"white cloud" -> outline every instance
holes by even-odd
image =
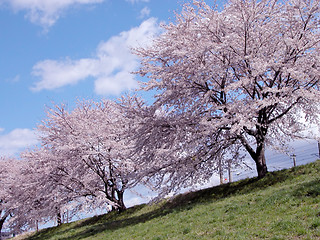
[[[126,1],[131,3],[132,4],[140,2],[148,2],[151,0],[126,0]]]
[[[26,17],[33,23],[41,25],[46,28],[52,26],[59,18],[63,11],[70,7],[74,5],[84,5],[100,3],[105,0],[0,0],[0,4],[6,4],[13,8],[14,11],[27,11]]]
[[[143,18],[144,18],[149,16],[151,11],[150,8],[146,7],[144,7],[140,12],[140,16],[138,17]]]
[[[152,36],[159,34],[160,30],[156,19],[150,18],[142,23],[139,27],[132,28],[131,30],[123,32],[116,36],[114,36],[105,42],[100,43],[93,58],[87,58],[75,60],[66,59],[61,61],[51,60],[45,60],[38,63],[34,66],[32,74],[40,79],[32,88],[33,91],[50,90],[69,85],[76,84],[80,81],[91,77],[95,79],[95,93],[102,95],[118,95],[123,91],[135,88],[137,83],[131,72],[137,69],[139,62],[136,56],[132,54],[130,48],[133,47],[144,46],[151,42]]]
[[[18,153],[22,150],[28,147],[30,147],[37,144],[38,143],[38,139],[35,131],[34,130],[26,129],[15,129],[8,133],[9,134],[4,134],[0,135],[0,156],[12,156]],[[5,130],[1,129],[0,133],[1,133]]]
[[[95,72],[96,72],[95,66],[97,65],[97,61],[93,59],[82,59],[74,61],[69,59],[63,61],[45,60],[38,63],[33,67],[33,75],[41,78],[40,82],[36,83],[36,86],[32,89],[36,90],[49,89],[55,89],[66,85],[70,85],[75,84],[80,81],[84,79]]]

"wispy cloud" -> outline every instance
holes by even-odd
[[[14,83],[16,83],[20,81],[20,75],[16,75],[15,77],[4,80],[7,82]]]
[[[22,150],[28,147],[34,146],[38,143],[38,139],[35,131],[34,130],[26,129],[15,129],[10,132],[6,134],[3,134],[4,129],[0,128],[0,156],[13,156],[18,153]]]
[[[151,11],[150,8],[146,7],[145,7],[140,11],[140,15],[139,18],[141,18],[141,19],[149,16]]]
[[[0,5],[3,4],[10,6],[14,11],[26,11],[26,17],[33,23],[38,24],[46,28],[52,26],[59,18],[63,12],[65,10],[72,6],[77,5],[82,5],[95,4],[103,2],[105,0],[0,0]]]
[[[95,92],[100,95],[118,95],[123,91],[135,88],[137,83],[131,72],[136,70],[139,64],[139,60],[131,52],[130,48],[133,47],[143,46],[151,42],[152,38],[160,32],[160,29],[155,18],[151,18],[141,23],[143,24],[130,30],[122,32],[118,35],[112,37],[107,41],[100,43],[93,58],[86,58],[74,60],[67,58],[61,61],[51,60],[45,60],[37,63],[33,68],[32,74],[36,77],[40,78],[40,81],[36,82],[32,88],[32,91],[51,90],[65,86],[75,84],[90,77],[94,78]]]

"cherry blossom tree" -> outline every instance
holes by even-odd
[[[123,137],[128,125],[126,119],[122,117],[120,110],[114,102],[106,101],[99,103],[91,101],[81,101],[74,110],[68,111],[65,105],[57,106],[48,110],[48,116],[38,128],[42,146],[27,150],[21,154],[21,162],[25,165],[19,168],[19,174],[7,173],[5,179],[12,179],[16,188],[9,193],[15,194],[10,199],[10,210],[5,213],[14,213],[8,222],[8,226],[16,232],[34,228],[41,224],[54,220],[59,226],[63,221],[63,216],[67,212],[69,218],[83,211],[91,211],[98,208],[125,210],[123,196],[125,189],[134,184],[135,169],[131,157],[131,143]]]
[[[126,118],[131,119],[131,129],[127,133],[126,137],[136,144],[134,146],[134,151],[136,167],[136,181],[150,188],[158,193],[154,200],[158,200],[169,195],[173,195],[185,190],[189,190],[194,187],[200,187],[211,180],[213,174],[227,168],[230,158],[235,166],[242,164],[243,156],[238,150],[240,145],[235,144],[215,145],[213,148],[212,144],[220,140],[218,135],[214,135],[206,134],[193,122],[196,116],[191,119],[189,114],[177,114],[171,110],[158,108],[156,104],[149,106],[141,99],[135,96],[122,97],[121,105]]]
[[[320,15],[319,0],[229,0],[222,10],[208,5],[203,1],[193,1],[193,4],[186,4],[181,13],[176,15],[176,22],[163,25],[164,33],[148,47],[133,50],[141,59],[142,66],[137,73],[150,79],[142,86],[145,91],[156,90],[155,101],[146,114],[141,114],[141,123],[146,122],[145,126],[141,125],[140,130],[146,134],[141,149],[150,147],[149,156],[155,165],[161,163],[158,170],[172,165],[172,171],[180,171],[185,168],[185,174],[196,166],[205,165],[207,169],[213,168],[219,159],[220,153],[232,151],[231,146],[241,146],[255,162],[259,179],[267,174],[265,152],[266,146],[281,147],[293,138],[302,137],[301,131],[310,124],[318,124],[318,119],[320,94],[319,90],[320,70]]]
[[[131,153],[130,143],[124,138],[122,133],[126,130],[128,124],[122,116],[120,110],[114,102],[110,101],[104,101],[99,103],[91,101],[83,101],[78,103],[77,107],[70,112],[64,105],[53,108],[48,111],[48,116],[38,128],[41,136],[41,141],[43,146],[38,153],[51,167],[50,174],[51,180],[64,187],[64,190],[69,192],[74,196],[83,197],[95,207],[100,207],[106,204],[110,205],[115,209],[122,211],[126,209],[123,198],[125,189],[129,188],[134,178],[134,164],[130,157]]]
[[[0,159],[0,181],[1,185],[0,198],[0,212],[1,216],[0,223],[0,227],[4,226],[8,229],[13,233],[19,233],[29,229],[36,228],[37,225],[57,218],[57,215],[60,214],[60,209],[68,206],[74,196],[65,190],[58,184],[52,180],[50,173],[52,165],[47,164],[46,159],[42,159],[38,151],[35,149],[31,151],[29,150],[22,154],[21,159],[7,158]],[[78,208],[73,208],[74,211],[70,211],[71,216]]]
[[[8,194],[9,189],[8,182],[7,183],[8,171],[7,166],[9,165],[7,160],[1,159],[0,162],[0,186],[1,184],[0,193],[0,240],[1,238],[1,231],[4,223],[7,218],[9,217],[10,213],[10,208],[5,207],[6,202],[7,204],[9,192]]]
[[[59,226],[61,223],[61,214],[63,214],[63,209],[66,209],[78,196],[67,191],[59,182],[57,182],[53,175],[57,167],[51,162],[50,155],[43,148],[33,148],[35,149],[25,151],[21,155],[21,161],[24,161],[25,167],[21,173],[23,180],[17,191],[19,196],[17,204],[16,215],[11,221],[12,228],[20,229],[23,228],[28,229],[33,228],[37,228],[39,224],[42,224],[52,220],[56,221]],[[70,215],[74,215],[79,210],[79,206],[74,204],[70,210]]]
[[[1,237],[1,231],[5,224],[12,220],[15,216],[17,211],[17,203],[19,200],[19,194],[17,194],[17,190],[18,190],[21,183],[21,173],[24,166],[24,162],[18,160],[13,158],[5,157],[1,157],[0,160],[0,219],[0,239]],[[10,228],[9,223],[7,227]]]

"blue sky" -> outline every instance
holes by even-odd
[[[66,103],[72,107],[77,99],[88,99],[115,98],[127,91],[136,88],[138,77],[129,73],[138,68],[139,60],[130,51],[130,47],[142,46],[149,43],[153,36],[158,34],[161,30],[159,26],[160,22],[170,22],[175,20],[174,11],[180,12],[182,4],[192,0],[0,0],[0,117],[0,156],[9,155],[18,156],[20,151],[37,144],[37,138],[34,130],[41,120],[45,118],[45,112],[46,106],[52,106],[53,102],[57,104]],[[219,0],[220,7],[227,1]]]
[[[128,73],[134,71],[139,65],[138,59],[130,53],[129,47],[141,46],[148,43],[152,37],[160,32],[159,23],[163,21],[168,22],[174,20],[174,11],[180,11],[182,1],[168,0],[0,0],[0,114],[0,155],[16,155],[24,149],[37,143],[34,129],[45,116],[45,108],[53,103],[66,103],[72,106],[76,99],[89,98],[93,99],[108,98],[114,98],[137,86],[137,77]]]

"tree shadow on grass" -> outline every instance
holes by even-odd
[[[134,225],[148,221],[158,217],[163,216],[173,211],[171,209],[159,208],[144,214],[137,216],[129,217],[131,215],[145,207],[145,203],[128,209],[124,212],[120,214],[116,213],[116,212],[103,215],[96,216],[82,221],[78,224],[71,228],[59,231],[59,228],[62,228],[63,226],[53,228],[45,229],[41,231],[36,235],[28,238],[30,240],[42,240],[49,239],[53,234],[57,237],[54,239],[66,240],[70,240],[87,238],[94,235],[107,230],[111,231],[123,228],[129,226]],[[74,229],[75,234],[69,237],[62,237],[66,234]],[[117,220],[123,213],[129,216],[123,219]],[[76,230],[88,226],[89,226],[82,231]]]
[[[308,182],[303,183],[298,185],[297,189],[294,191],[293,195],[294,197],[303,198],[305,197],[310,198],[308,197],[312,198],[316,197],[320,195],[320,179],[316,179]]]
[[[87,238],[89,237],[105,231],[111,231],[146,222],[156,218],[164,216],[173,212],[188,210],[194,207],[198,204],[215,201],[229,197],[233,195],[240,195],[254,192],[285,181],[294,179],[296,176],[309,173],[313,171],[318,171],[320,167],[320,161],[311,164],[306,167],[302,166],[290,169],[273,172],[268,173],[266,177],[262,179],[254,178],[246,179],[233,183],[226,184],[198,191],[181,194],[173,198],[165,200],[165,202],[156,206],[154,210],[142,214],[137,216],[131,216],[145,207],[145,204],[135,206],[128,209],[124,212],[120,214],[115,213],[111,213],[104,215],[97,216],[82,221],[73,227],[60,231],[58,227],[56,232],[55,228],[45,229],[35,236],[28,238],[30,240],[43,240],[47,239],[54,233],[57,237],[56,239],[66,240]],[[297,190],[296,194],[303,194],[300,192],[306,192],[306,194],[320,194],[320,185],[310,182],[303,186],[301,184],[301,190]],[[72,237],[63,237],[59,238],[58,235],[64,236],[63,235],[72,230],[76,232]],[[79,228],[83,227],[87,227],[87,228],[79,232]]]

